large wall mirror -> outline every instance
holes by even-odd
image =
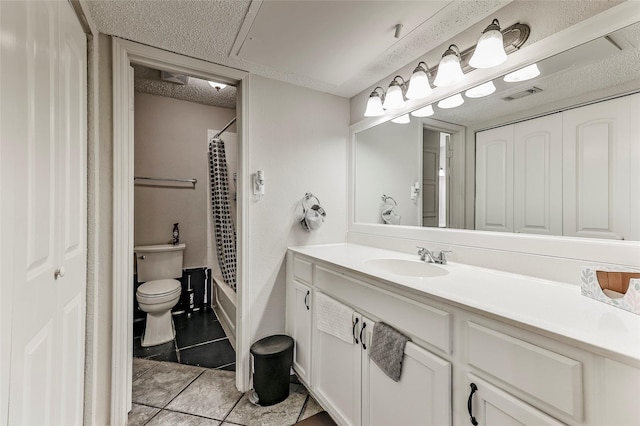
[[[541,75],[522,82],[505,82],[502,77],[493,79],[495,91],[487,96],[475,98],[462,92],[464,103],[454,108],[444,108],[431,101],[403,117],[406,123],[386,121],[353,133],[353,219],[355,224],[375,224],[389,226],[429,227],[633,240],[640,240],[640,231],[634,223],[640,213],[639,196],[630,194],[639,189],[635,169],[640,168],[640,128],[631,115],[640,111],[640,26],[639,22],[537,62]],[[621,148],[597,141],[620,130],[607,118],[616,113],[625,115],[630,134],[627,144]],[[531,137],[518,146],[518,135],[523,132]],[[510,138],[516,138],[515,147],[503,144]],[[588,192],[599,185],[609,186],[592,193]],[[581,206],[582,211],[571,210],[571,204]],[[590,124],[579,120],[574,117],[587,117]],[[568,141],[579,132],[578,141]],[[607,232],[598,232],[598,227],[607,228]],[[580,178],[571,181],[571,174]]]

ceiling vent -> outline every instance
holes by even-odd
[[[503,98],[502,99],[506,101],[510,101],[522,98],[531,95],[538,93],[542,91],[543,90],[539,88],[534,86],[530,88],[520,92],[518,92]]]
[[[188,78],[186,75],[182,75],[169,72],[165,71],[161,71],[161,80],[181,85],[186,85],[187,83]]]

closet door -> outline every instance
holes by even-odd
[[[69,4],[65,2],[0,2],[2,35],[0,119],[2,172],[2,236],[12,242],[10,246],[2,245],[2,275],[3,345],[2,358],[3,424],[82,424],[83,392],[86,260],[86,45],[86,39]],[[10,333],[4,334],[7,319],[10,324]],[[4,351],[8,340],[11,348]],[[5,391],[12,397],[5,400]]]
[[[548,235],[562,235],[562,115],[559,113],[515,124],[514,141],[514,232]]]
[[[630,159],[631,141],[638,142],[637,127],[631,122],[639,120],[637,116],[632,116],[634,104],[638,103],[638,94],[570,110],[563,113],[563,134],[564,166],[563,173],[564,203],[564,235],[570,236],[618,239],[630,239],[630,201],[635,195],[630,193],[630,164],[637,164],[637,159]],[[633,135],[631,129],[637,129]]]
[[[491,231],[513,232],[513,156],[514,126],[510,125],[476,133],[476,229]]]

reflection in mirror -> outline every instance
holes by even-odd
[[[640,108],[640,94],[622,97],[623,101],[607,100],[640,92],[640,22],[536,63],[540,73],[536,78],[515,82],[505,82],[503,78],[495,78],[487,96],[479,97],[472,92],[461,94],[465,104],[452,108],[441,108],[431,100],[412,113],[408,124],[386,122],[355,134],[354,189],[354,218],[356,223],[384,224],[381,211],[383,193],[395,199],[401,219],[399,225],[443,227],[623,239],[640,239],[639,230],[630,222],[640,203],[632,195],[638,188],[631,175],[634,168],[628,164],[640,164],[639,152],[640,136],[632,113]],[[510,147],[492,144],[479,146],[476,154],[476,136],[497,128],[506,131],[514,141]],[[558,113],[556,120],[560,127],[553,137],[547,127],[539,127],[534,118]],[[538,168],[550,167],[554,164],[556,176],[534,172]],[[523,137],[518,147],[517,136],[523,128],[539,139]],[[484,217],[478,211],[478,202],[492,206]],[[532,161],[516,163],[514,174],[514,156],[527,155]],[[485,183],[470,180],[465,186],[465,174],[482,178]],[[588,187],[616,188],[589,194]],[[611,129],[626,135],[624,140],[615,140]],[[477,200],[476,187],[485,191],[483,200]],[[556,219],[549,219],[551,207],[558,211]],[[571,138],[580,132],[594,137]],[[476,165],[484,167],[482,176],[477,175]],[[595,162],[584,156],[597,156],[603,161]],[[621,117],[613,117],[611,111],[617,108]],[[593,176],[586,180],[575,176]],[[575,217],[567,219],[567,210]],[[485,159],[475,158],[481,152]],[[523,210],[517,204],[530,206]],[[518,228],[518,220],[526,222]]]

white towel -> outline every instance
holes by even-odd
[[[319,292],[316,295],[315,306],[317,317],[317,326],[319,330],[334,336],[348,343],[353,343],[352,326],[352,319],[354,315],[354,310],[343,304]]]

